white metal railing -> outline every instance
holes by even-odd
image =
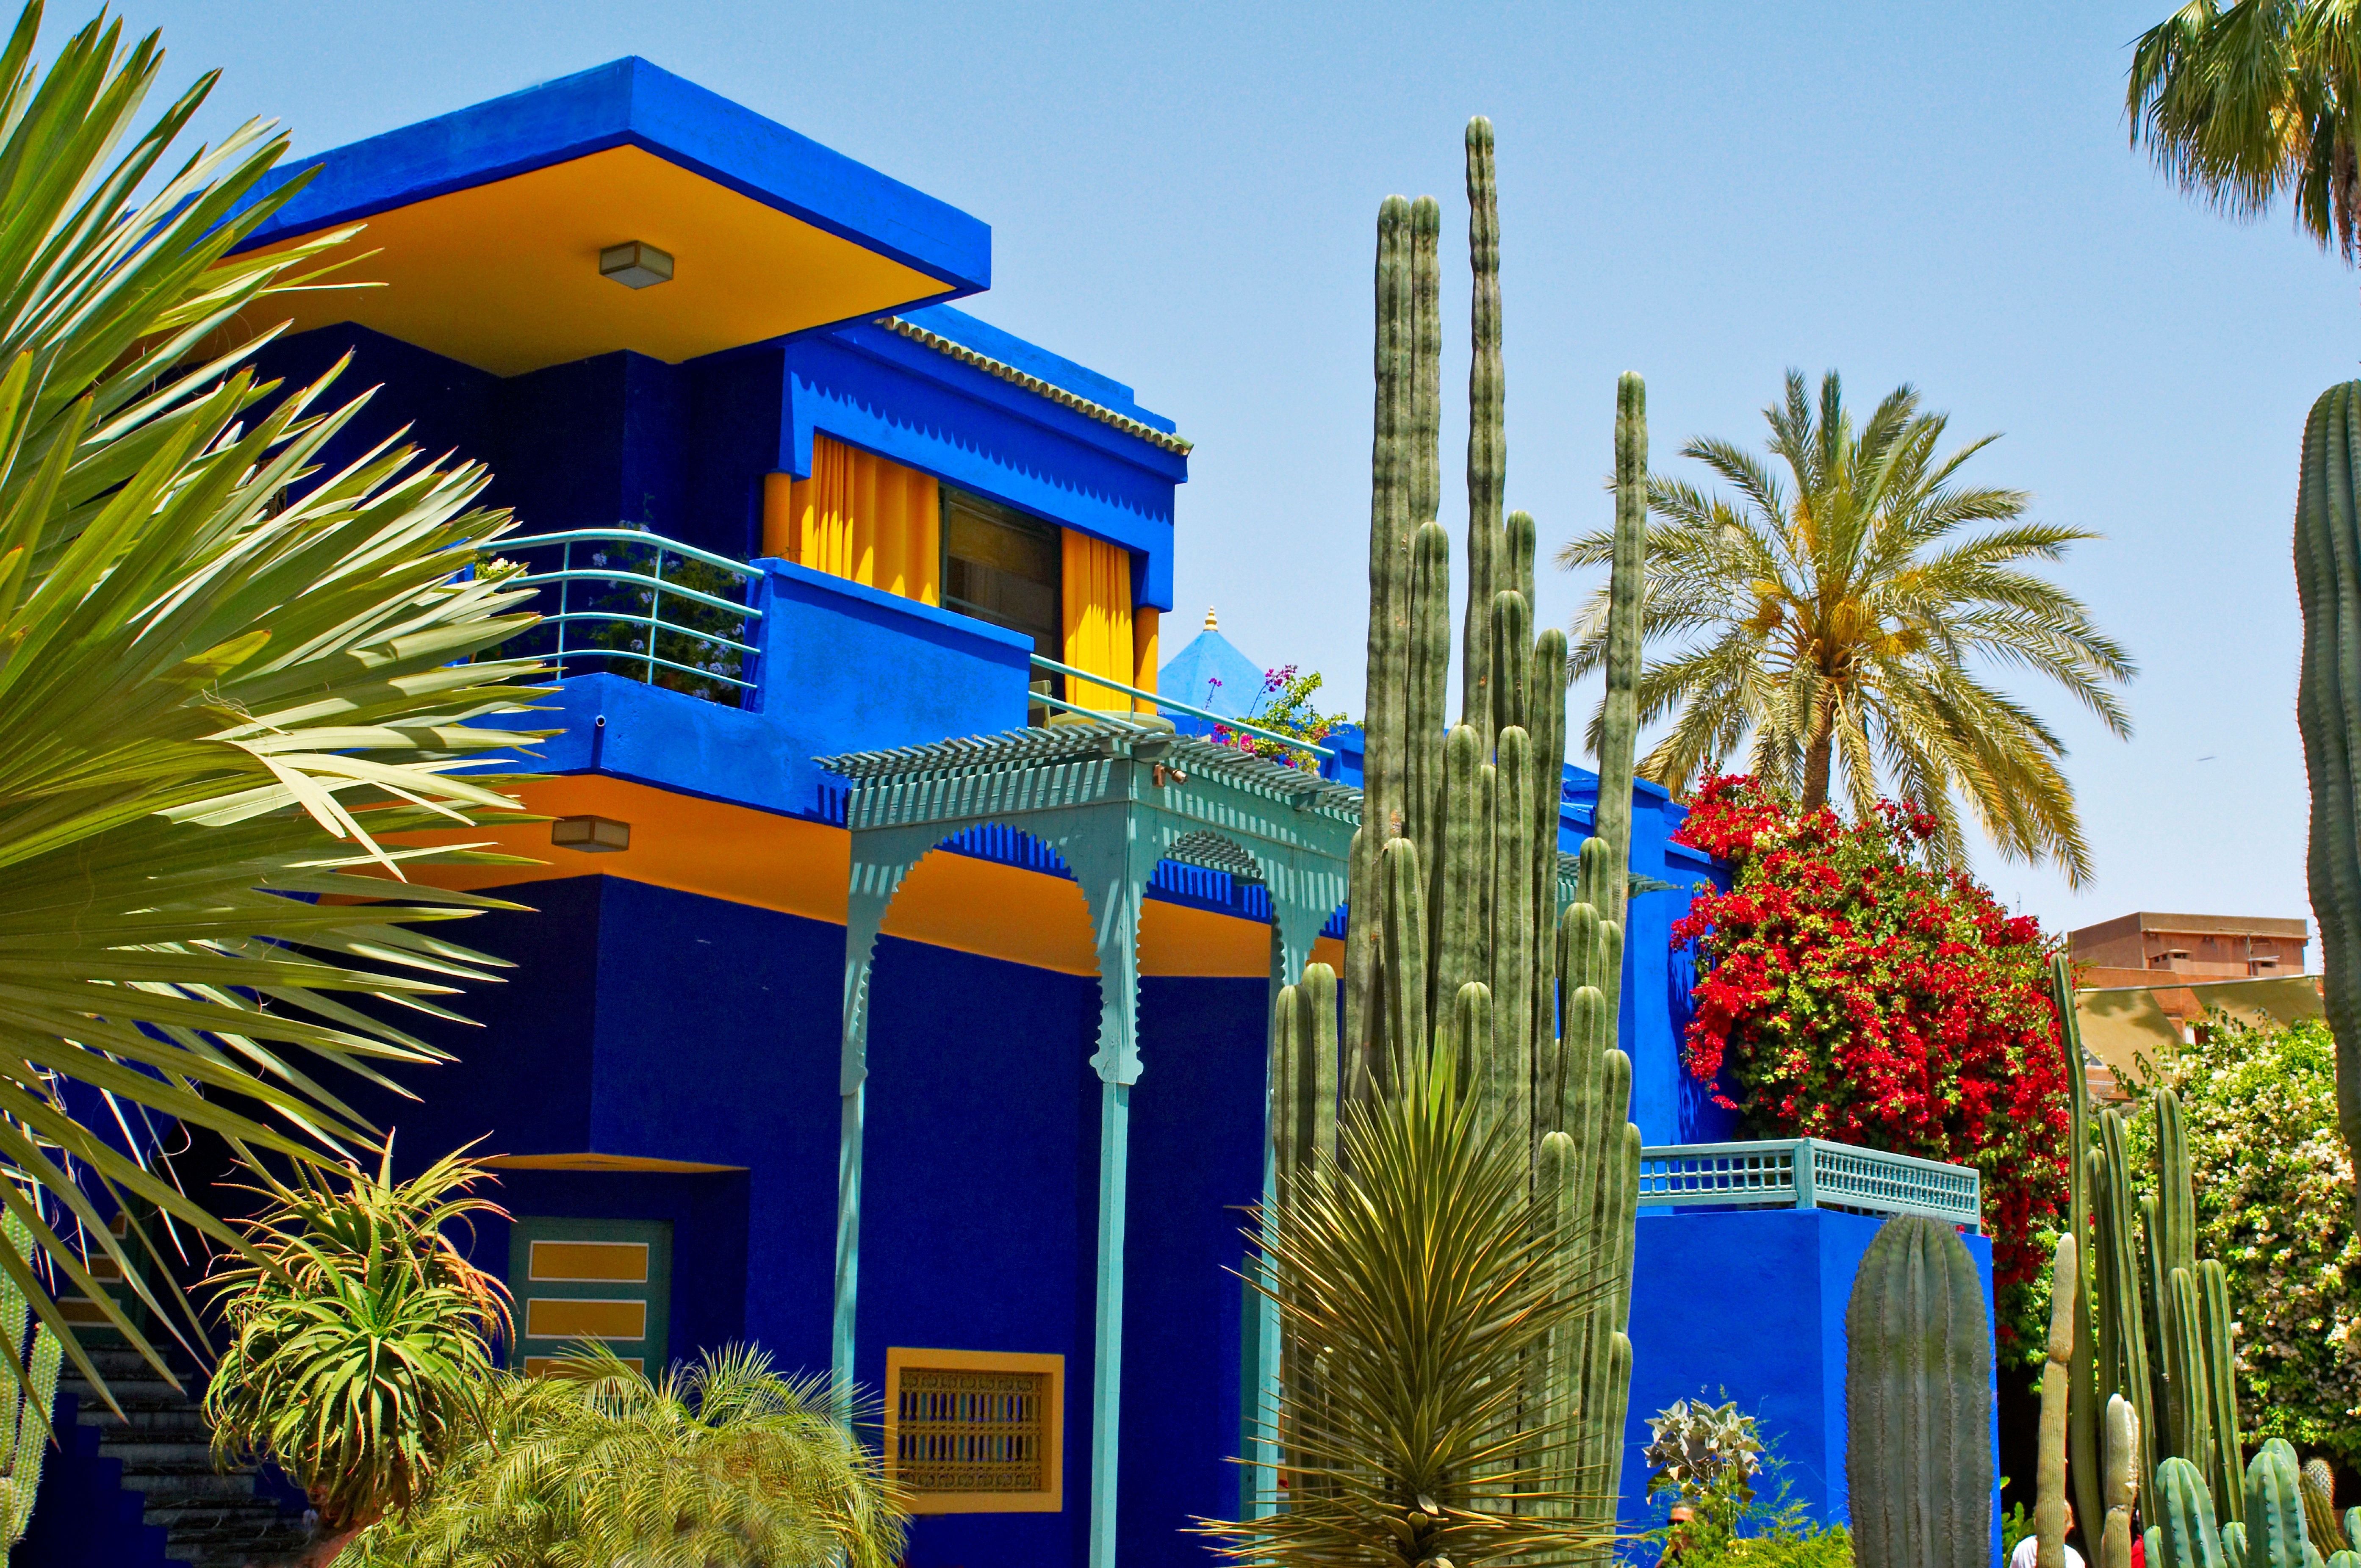
[[[1104,687],[1139,700],[1231,729],[1253,735],[1329,761],[1337,755],[1333,749],[1164,696],[1128,685],[1114,679],[1051,660],[1037,653],[1031,656],[1031,667]],[[1120,719],[1126,716],[1092,708],[1036,691],[1030,694],[1031,703],[1064,711]]]

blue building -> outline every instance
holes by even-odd
[[[954,308],[992,282],[985,224],[651,65],[630,59],[329,152],[257,246],[362,224],[348,247],[384,288],[304,295],[258,365],[299,386],[349,355],[342,388],[382,388],[344,445],[354,455],[405,422],[417,444],[487,463],[552,619],[537,636],[561,674],[526,805],[555,820],[478,833],[521,861],[450,876],[523,905],[473,921],[464,939],[514,964],[511,981],[465,998],[473,1025],[431,1030],[457,1061],[368,1105],[413,1161],[482,1138],[515,1223],[480,1226],[474,1245],[514,1291],[526,1367],[588,1334],[651,1366],[731,1340],[756,1340],[790,1368],[843,1367],[908,1420],[910,1390],[989,1387],[1026,1409],[1026,1462],[994,1474],[921,1475],[911,1568],[1198,1563],[1207,1550],[1184,1525],[1237,1512],[1255,1310],[1240,1281],[1242,1210],[1262,1193],[1267,1022],[1275,943],[1338,962],[1342,915],[1314,866],[1359,772],[1350,734],[1292,809],[1313,817],[1285,884],[1268,861],[1181,839],[1137,872],[1136,924],[1110,921],[1052,836],[980,811],[863,883],[862,781],[818,761],[900,751],[949,769],[942,742],[1153,711],[1190,444],[1126,386]],[[1874,1221],[1825,1211],[1678,1215],[1642,1224],[1632,1416],[1719,1384],[1784,1431],[1810,1500],[1841,1517],[1841,1301]],[[1668,935],[1711,862],[1672,840],[1682,809],[1646,784],[1637,790],[1632,869],[1661,887],[1634,900],[1623,996],[1638,1122],[1651,1146],[1712,1142],[1728,1123],[1676,1059],[1689,976]],[[1252,707],[1252,663],[1201,638],[1167,666],[1163,694],[1230,716]],[[1560,845],[1589,834],[1596,777],[1567,770]],[[1137,987],[1101,984],[1115,943]]]

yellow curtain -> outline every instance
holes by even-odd
[[[1136,641],[1129,553],[1116,544],[1071,530],[1062,532],[1064,663],[1148,690],[1153,687],[1136,679],[1141,650]],[[1070,680],[1066,696],[1068,701],[1105,711],[1132,712],[1135,700],[1108,687]]]
[[[1158,691],[1157,678],[1160,664],[1159,651],[1160,611],[1153,607],[1137,606],[1134,611],[1135,674],[1130,684],[1142,691]],[[1140,712],[1154,713],[1157,707],[1153,703],[1140,702],[1135,705]]]
[[[799,480],[777,472],[764,477],[763,553],[928,605],[940,605],[940,516],[937,481],[931,477],[821,434],[815,434],[811,478]]]

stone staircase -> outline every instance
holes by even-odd
[[[280,1568],[293,1562],[308,1538],[306,1522],[289,1488],[261,1486],[253,1469],[219,1472],[210,1454],[208,1430],[200,1410],[203,1376],[172,1357],[182,1387],[177,1390],[128,1347],[91,1347],[91,1357],[128,1420],[116,1419],[103,1398],[68,1365],[60,1380],[59,1420],[82,1428],[81,1449],[95,1431],[97,1461],[120,1464],[120,1491],[139,1496],[143,1525],[164,1531],[161,1563],[194,1568]],[[52,1464],[66,1457],[53,1450]]]

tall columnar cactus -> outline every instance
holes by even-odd
[[[1582,847],[1571,889],[1561,877],[1560,838],[1567,663],[1563,632],[1532,630],[1536,526],[1526,513],[1501,514],[1506,479],[1492,127],[1480,118],[1469,124],[1466,144],[1472,289],[1466,610],[1460,632],[1460,716],[1450,724],[1450,538],[1437,521],[1440,333],[1435,303],[1440,209],[1432,199],[1388,198],[1378,219],[1369,618],[1362,826],[1354,841],[1345,984],[1341,1091],[1348,1100],[1393,1094],[1422,1052],[1446,1048],[1487,1131],[1529,1150],[1533,1223],[1568,1289],[1587,1302],[1579,1321],[1513,1369],[1521,1453],[1504,1457],[1499,1470],[1537,1477],[1503,1506],[1595,1527],[1601,1541],[1613,1525],[1630,1371],[1628,1328],[1640,1135],[1630,1121],[1631,1061],[1616,1042],[1628,867],[1645,494],[1644,390],[1637,376],[1621,380],[1616,420],[1618,546],[1610,596],[1615,608],[1597,834]],[[1334,981],[1315,966],[1278,1001],[1271,1075],[1278,1200],[1309,1160],[1334,1157],[1335,1080],[1306,1062],[1334,1037],[1318,1032]],[[1281,1344],[1282,1400],[1312,1395],[1306,1348]]]
[[[1988,1568],[1993,1479],[1990,1442],[1992,1347],[1981,1280],[1965,1245],[1953,1227],[1925,1216],[1903,1214],[1882,1226],[1859,1266],[1847,1313],[1847,1478],[1856,1557],[1862,1568]]]
[[[2220,1261],[2197,1257],[2194,1183],[2180,1099],[2170,1089],[2158,1091],[2150,1106],[2156,1127],[2155,1192],[2137,1193],[2123,1115],[2112,1106],[2097,1112],[2094,1138],[2070,970],[2062,956],[2053,965],[2053,985],[2069,1063],[2071,1102],[2070,1234],[2090,1237],[2090,1266],[2082,1271],[2087,1305],[2078,1308],[2072,1376],[2075,1407],[2094,1416],[2111,1396],[2123,1396],[2136,1412],[2142,1451],[2136,1466],[2145,1492],[2153,1496],[2160,1461],[2175,1456],[2194,1464],[2229,1523],[2244,1516],[2235,1357],[2226,1274]],[[2095,1504],[2099,1460],[2094,1435],[2080,1413],[2070,1415],[2070,1442],[2077,1496],[2086,1518]]]
[[[0,1272],[0,1326],[7,1351],[22,1357],[12,1373],[0,1376],[0,1554],[22,1538],[29,1523],[49,1438],[61,1355],[60,1339],[32,1316],[24,1291],[4,1272]],[[20,1259],[33,1255],[33,1240],[25,1221],[11,1213],[0,1220],[0,1232]]]
[[[2119,1395],[2110,1396],[2105,1413],[2103,1499],[2106,1509],[2101,1544],[2101,1568],[2129,1568],[2131,1558],[2131,1520],[2136,1497],[2136,1477],[2140,1444],[2137,1419],[2131,1406]]]
[[[2356,488],[2361,488],[2361,381],[2347,381],[2322,394],[2307,422],[2294,531],[2294,561],[2304,632],[2297,705],[2311,794],[2308,883],[2321,938],[2323,1002],[2336,1045],[2339,1118],[2345,1140],[2361,1165],[2361,801],[2356,798],[2361,781],[2361,510],[2356,510]],[[2361,1190],[2356,1190],[2356,1219],[2361,1221]]]
[[[2070,1234],[2059,1238],[2054,1257],[2051,1315],[2042,1381],[2037,1462],[2036,1518],[2038,1568],[2064,1568],[2067,1523],[2066,1482],[2069,1409],[2075,1316],[2081,1306],[2076,1238]]]

